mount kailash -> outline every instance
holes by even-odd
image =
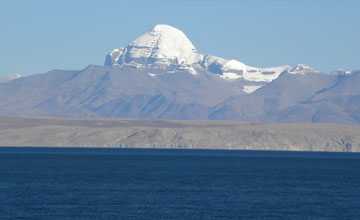
[[[54,70],[47,73],[21,77],[15,77],[0,81],[0,116],[32,116],[138,118],[196,119],[239,120],[269,122],[326,122],[360,124],[360,71],[348,71],[340,70],[327,74],[317,71],[306,65],[300,64],[295,67],[285,66],[266,68],[251,67],[237,60],[228,60],[211,55],[201,54],[182,31],[168,25],[156,25],[153,29],[133,40],[128,46],[113,50],[106,57],[104,66],[90,65],[82,70]]]

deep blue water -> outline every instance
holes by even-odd
[[[316,153],[294,152],[184,150],[107,149],[53,148],[0,148],[0,219],[156,219],[321,219],[353,220],[360,219],[360,154],[348,153]]]

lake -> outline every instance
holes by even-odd
[[[50,219],[54,220],[81,219],[251,219],[342,219],[360,219],[360,154],[354,153],[289,152],[267,151],[186,150],[142,149],[66,148],[19,148],[1,147],[0,152],[0,219]]]

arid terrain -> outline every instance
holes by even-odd
[[[103,147],[126,148],[148,148],[227,149],[268,150],[315,151],[360,152],[360,127],[347,125],[310,123],[304,124],[290,124],[258,123],[227,121],[182,121],[151,119],[73,119],[42,117],[8,118],[3,116],[0,120],[0,146],[31,146],[38,147],[42,146],[55,147]]]

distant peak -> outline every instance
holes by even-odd
[[[12,75],[8,75],[0,78],[0,83],[8,82],[13,80],[16,79],[23,77],[19,74],[10,74]]]
[[[305,64],[298,64],[291,70],[296,71],[311,70],[313,70],[313,68]]]
[[[321,71],[316,70],[309,66],[305,64],[297,64],[295,67],[288,71],[289,73],[296,74],[303,74],[309,72],[313,72],[318,73]]]
[[[339,69],[334,71],[330,74],[333,75],[351,75],[352,73],[352,71],[347,71],[343,69]]]

